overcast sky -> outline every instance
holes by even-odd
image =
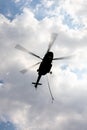
[[[0,130],[87,130],[87,42],[87,0],[0,0]],[[38,66],[31,68],[29,67],[40,61],[39,59],[21,51],[15,49],[15,45],[19,44],[43,58],[49,44],[51,37],[51,33],[58,33],[58,36],[54,44],[51,49],[54,53],[54,57],[57,57],[71,55],[75,56],[71,59],[59,61],[54,61],[52,69],[52,75],[48,74],[49,81],[52,92],[55,99],[53,104],[51,100],[47,83],[47,77],[43,76],[40,81],[43,85],[38,87],[37,91],[32,84],[32,82],[37,80],[37,72]],[[26,68],[28,68],[28,72],[25,74],[21,74],[19,71]]]

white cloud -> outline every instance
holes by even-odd
[[[19,0],[15,0],[16,3],[21,1]]]
[[[66,25],[68,26],[73,25],[74,28],[74,26],[80,28],[86,27],[86,23],[87,19],[86,14],[87,10],[86,12],[87,8],[87,4],[86,0],[79,0],[81,1],[77,0],[76,1],[70,0],[63,0],[59,1],[57,0],[53,1],[49,0],[51,1],[42,0],[42,4],[41,4],[38,6],[43,8],[44,5],[44,10],[45,16],[47,15],[52,17],[55,16],[60,17],[61,15],[62,19],[64,19],[66,20],[64,21],[69,20],[69,22],[68,24],[66,21]],[[49,9],[49,10],[45,7],[50,4],[47,3],[51,2],[52,4],[50,8]],[[66,13],[68,17],[67,18],[67,19],[65,19],[65,13]],[[71,19],[70,21],[69,18],[70,17]],[[71,25],[68,25],[69,24]]]
[[[82,21],[85,19],[86,21],[86,12],[85,14],[87,7],[87,2],[84,0],[79,0],[81,1],[77,0],[76,1],[70,0],[65,1],[67,0],[63,1],[62,4],[61,9],[65,9],[63,10],[66,11],[69,15],[70,13],[70,15],[73,19],[75,23],[82,24],[86,26],[86,23]]]
[[[42,2],[41,2],[44,7],[49,8],[53,5],[55,1],[51,0],[42,0]]]
[[[4,87],[0,87],[0,117],[6,115],[8,119],[12,121],[22,130],[27,129],[25,130],[34,129],[46,129],[55,130],[59,129],[64,130],[68,130],[72,128],[72,130],[79,130],[79,126],[81,123],[81,129],[84,125],[84,130],[86,130],[87,124],[86,126],[87,118],[86,111],[87,105],[86,101],[87,95],[87,78],[86,73],[83,73],[82,79],[78,79],[78,74],[71,70],[77,69],[77,67],[79,71],[87,68],[87,58],[86,53],[87,47],[86,43],[87,39],[86,36],[87,32],[85,28],[78,30],[70,29],[65,25],[63,24],[62,20],[62,16],[57,16],[49,18],[47,17],[41,20],[40,21],[36,19],[34,14],[28,9],[24,7],[23,14],[19,15],[11,22],[2,15],[0,17],[0,53],[1,51],[0,60],[0,72],[1,76],[4,80]],[[55,42],[54,46],[51,48],[54,52],[56,57],[67,55],[71,55],[71,54],[75,53],[76,55],[75,59],[60,61],[55,61],[53,64],[53,76],[50,76],[50,83],[51,87],[55,100],[53,104],[51,104],[50,97],[45,77],[42,77],[41,82],[44,84],[40,87],[36,91],[31,83],[37,79],[36,71],[29,69],[29,71],[26,75],[22,75],[19,73],[20,69],[25,68],[29,66],[38,61],[38,59],[19,51],[14,48],[16,44],[20,44],[37,54],[43,57],[47,49],[48,44],[50,40],[50,36],[52,32],[56,32],[60,34],[59,35]],[[77,15],[82,8],[82,3],[78,3],[78,7],[76,10],[72,9],[72,14]],[[68,12],[71,8],[70,1],[65,1],[64,9]],[[67,68],[64,70],[61,69],[61,65],[67,64]],[[76,2],[71,1],[73,5],[76,5]]]

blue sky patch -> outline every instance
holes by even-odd
[[[20,14],[21,13],[20,9],[15,3],[13,0],[0,0],[0,13],[2,14],[6,17],[11,20],[15,18],[14,17],[17,15],[15,14]]]
[[[40,4],[40,1],[38,0],[26,1],[28,0],[22,0],[18,2],[16,2],[13,0],[0,0],[0,13],[2,14],[7,18],[11,20],[13,20],[14,19],[16,15],[18,15],[22,13],[24,7],[27,7],[33,9],[31,10],[35,9],[38,4]],[[37,13],[43,14],[43,10],[41,11],[40,9],[41,13],[39,12],[36,13],[36,17],[37,17]]]
[[[84,74],[86,74],[87,73],[87,69],[85,68],[80,70],[77,68],[74,69],[70,71],[74,73],[77,75],[78,79],[82,79]]]
[[[0,80],[0,84],[4,84],[4,81],[2,80]]]
[[[4,81],[2,80],[0,80],[0,86],[3,86],[4,85]]]
[[[68,65],[66,64],[64,64],[60,66],[62,70],[66,70],[68,67]]]
[[[6,122],[0,122],[0,130],[16,130],[16,127],[14,126],[15,125],[8,121]]]
[[[32,0],[30,4],[30,5],[32,8],[36,8],[37,4],[40,4],[41,3],[40,0]]]
[[[87,73],[87,68],[81,69],[81,70],[77,68],[73,68],[75,69],[70,69],[70,71],[76,74],[78,79],[83,79],[83,75]],[[68,66],[68,64],[64,64],[60,66],[62,70],[67,70]]]
[[[79,23],[75,22],[73,17],[68,13],[62,9],[61,10],[61,15],[65,16],[64,17],[63,20],[63,24],[65,24],[71,29],[80,29],[84,27],[84,25]]]

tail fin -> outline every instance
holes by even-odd
[[[37,83],[33,82],[31,83],[36,85],[33,87],[37,88],[37,85],[41,85],[43,84],[39,83],[35,82]]]
[[[42,85],[43,84],[39,83],[39,81],[41,77],[41,75],[38,75],[37,81],[35,82],[33,82],[31,83],[36,85],[33,87],[37,88],[38,85]]]
[[[42,83],[39,83],[33,82],[31,83],[37,85],[35,84],[39,85],[42,85]]]

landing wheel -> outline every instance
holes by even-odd
[[[50,74],[52,74],[52,71],[50,71]]]

